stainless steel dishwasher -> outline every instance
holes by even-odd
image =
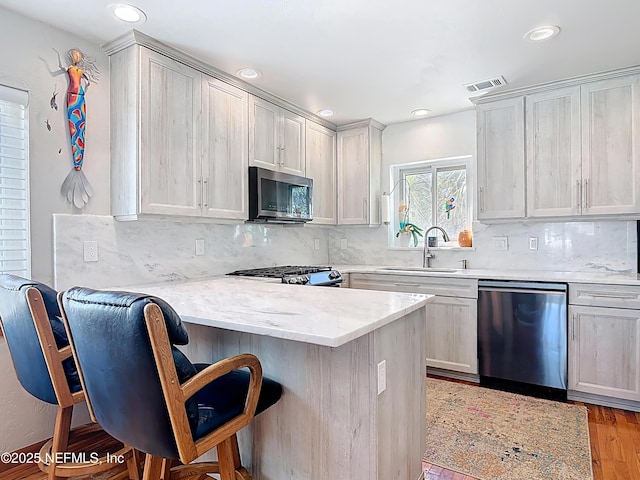
[[[567,284],[481,280],[478,284],[478,348],[480,385],[543,397],[566,400],[567,378]]]

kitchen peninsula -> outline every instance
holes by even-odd
[[[238,436],[244,463],[257,479],[303,479],[326,480],[340,478],[355,480],[377,478],[417,478],[420,473],[425,437],[426,393],[426,305],[433,296],[427,295],[288,285],[272,280],[222,277],[201,281],[140,286],[126,288],[161,297],[172,305],[186,323],[190,334],[190,343],[184,350],[193,362],[211,362],[242,352],[255,353],[262,363],[264,374],[283,384],[284,392],[281,401],[260,416]],[[379,382],[378,370],[384,370],[385,381]]]

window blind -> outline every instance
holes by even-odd
[[[29,278],[31,273],[29,202],[28,109],[28,92],[0,85],[0,272],[13,274]]]

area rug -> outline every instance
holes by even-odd
[[[539,399],[475,386],[427,378],[427,432],[425,461],[436,465],[484,480],[593,480],[586,407]]]

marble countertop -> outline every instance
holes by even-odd
[[[338,347],[382,327],[426,305],[433,296],[429,295],[358,290],[339,288],[288,285],[272,279],[225,277],[221,276],[206,280],[175,283],[129,286],[124,289],[158,296],[168,302],[185,322],[333,347]]]
[[[401,266],[348,265],[337,265],[333,267],[343,273],[378,273],[408,275],[450,277],[476,279],[507,280],[576,283],[593,283],[619,285],[640,285],[640,280],[636,274],[629,274],[614,272],[558,272],[523,270],[464,269],[450,269],[454,271],[440,271],[436,268],[430,271],[421,268],[409,267],[404,271]]]

